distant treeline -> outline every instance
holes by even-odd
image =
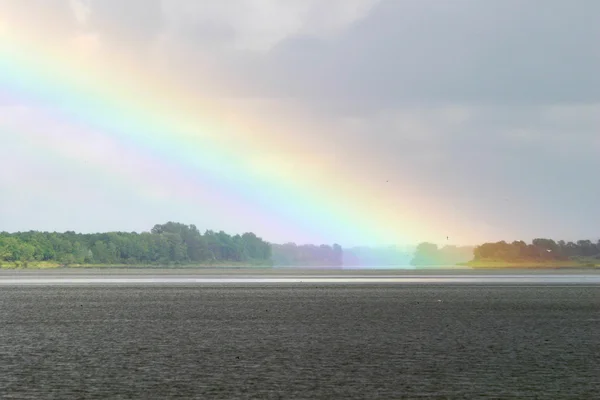
[[[473,259],[473,247],[466,247],[446,246],[442,248],[430,243],[423,243],[415,249],[402,248],[394,246],[384,247],[356,247],[345,249],[335,243],[332,247],[324,244],[320,246],[310,245],[297,245],[293,243],[282,245],[272,245],[273,259],[274,265],[289,266],[392,266],[428,266],[451,265],[468,262]]]
[[[509,243],[504,241],[493,243],[485,243],[479,246],[474,249],[474,261],[506,261],[513,262],[544,261],[548,260],[559,261],[600,259],[600,240],[595,243],[589,240],[580,240],[576,242],[568,242],[561,240],[557,242],[551,239],[538,238],[533,240],[531,244],[528,244],[523,241],[516,241]]]
[[[287,243],[282,245],[276,244],[271,244],[273,265],[280,266],[339,266],[343,265],[343,251],[341,246],[337,244],[333,244],[333,246],[325,245],[298,245],[294,243]]]
[[[0,233],[0,264],[6,263],[25,266],[33,262],[59,263],[64,265],[79,264],[140,264],[175,265],[208,263],[241,262],[264,264],[271,263],[271,245],[252,233],[232,236],[222,232],[207,231],[202,235],[195,226],[170,222],[162,225],[155,225],[150,232],[138,233],[115,232],[91,234],[41,232]]]
[[[454,265],[461,263],[486,261],[519,263],[574,260],[588,262],[600,259],[600,241],[580,240],[576,242],[555,241],[550,239],[534,239],[530,245],[522,241],[487,243],[474,247],[438,246],[432,243],[422,243],[415,248],[385,247],[355,247],[344,250],[340,244],[324,245],[271,244],[252,233],[234,235],[208,230],[202,234],[195,226],[172,222],[155,226],[149,232],[137,233],[116,232],[87,234],[71,232],[62,233],[33,231],[14,233],[0,232],[0,265],[28,266],[33,263],[43,263],[65,265],[177,265],[234,264],[293,266],[381,266],[402,265],[425,266]]]
[[[474,247],[466,246],[445,246],[439,249],[436,244],[430,243],[421,243],[415,250],[413,259],[411,261],[411,265],[416,266],[437,266],[446,265],[446,266],[469,262],[473,259]]]

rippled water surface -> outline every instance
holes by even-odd
[[[346,285],[238,285],[226,286],[40,286],[0,287],[0,398],[165,398],[179,396],[186,398],[327,398],[353,399],[434,397],[461,398],[486,394],[501,397],[559,397],[592,398],[600,392],[600,287],[587,286],[555,287],[448,286]]]

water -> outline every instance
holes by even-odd
[[[448,285],[455,284],[526,285],[524,284],[545,285],[600,285],[600,275],[538,275],[481,275],[461,276],[433,275],[423,276],[417,275],[400,277],[380,275],[376,276],[355,275],[337,276],[301,276],[257,277],[253,276],[245,277],[202,277],[190,276],[168,277],[160,276],[150,277],[146,276],[112,277],[90,277],[86,276],[64,277],[0,278],[0,286],[57,285],[94,285],[103,284],[132,285],[136,284],[147,285],[215,284],[302,284],[306,285],[315,284],[360,284],[407,284],[443,284]]]
[[[61,270],[38,271],[32,270],[0,271],[0,286],[49,285],[160,285],[269,284],[302,284],[306,285],[323,284],[361,285],[368,284],[423,285],[427,284],[500,285],[600,285],[600,275],[597,271],[575,270],[568,273],[558,273],[554,271],[537,271],[517,270],[501,273],[489,271],[465,270],[347,270],[305,269],[268,269],[264,270],[218,269],[186,270],[142,269],[106,270],[65,269]]]
[[[414,284],[286,284],[237,283],[228,285],[124,285],[115,283],[111,285],[65,286],[0,286],[0,398],[158,398],[248,398],[357,399],[417,397],[470,398],[478,396],[555,398],[559,397],[592,398],[600,392],[600,286],[583,285],[553,286]]]

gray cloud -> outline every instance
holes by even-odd
[[[383,0],[330,36],[309,29],[269,30],[275,37],[269,50],[230,46],[240,34],[265,40],[239,18],[213,11],[183,19],[174,37],[173,57],[194,70],[194,60],[205,66],[202,77],[190,75],[190,82],[200,85],[212,78],[233,82],[231,96],[272,98],[305,110],[304,118],[327,127],[328,136],[322,138],[366,165],[375,164],[392,175],[417,180],[425,193],[445,200],[448,209],[477,218],[502,231],[526,238],[548,234],[568,237],[593,236],[600,217],[593,221],[600,192],[594,185],[600,134],[600,80],[596,77],[600,66],[600,26],[595,19],[600,13],[600,3],[595,0],[489,0],[457,0],[450,2],[431,0]]]
[[[431,0],[355,0],[355,5],[343,7],[344,2],[275,2],[262,8],[247,0],[236,2],[236,8],[204,1],[148,1],[92,0],[89,26],[121,41],[129,40],[132,52],[137,42],[161,39],[166,57],[175,54],[192,78],[196,63],[213,64],[204,74],[212,73],[236,83],[239,90],[235,95],[306,99],[328,113],[334,112],[355,114],[414,104],[503,104],[534,105],[592,103],[600,101],[600,80],[595,77],[600,67],[600,26],[594,17],[600,14],[600,3],[594,0],[576,0],[569,2],[558,0],[457,0],[450,2]],[[330,16],[320,23],[314,15]]]
[[[33,26],[38,27],[42,26],[51,27],[52,35],[65,39],[71,36],[76,28],[76,21],[73,17],[72,10],[67,0],[0,0],[0,21],[4,18],[10,19],[9,22],[15,26],[24,27]]]
[[[164,29],[164,20],[160,0],[89,0],[89,18],[86,24],[87,28],[91,30],[101,32],[104,38],[110,40],[115,44],[119,44],[132,50],[137,46],[147,44],[155,40],[157,35]]]
[[[321,135],[325,149],[332,149],[357,163],[377,167],[394,180],[417,182],[427,196],[436,197],[447,209],[511,234],[506,239],[552,236],[570,239],[595,236],[600,219],[596,211],[600,193],[596,184],[600,150],[600,24],[596,23],[600,8],[598,0],[384,0],[326,1],[322,0],[266,1],[261,9],[251,0],[238,0],[235,7],[211,1],[187,0],[91,0],[89,18],[79,27],[67,0],[54,2],[55,12],[66,25],[61,32],[95,31],[108,43],[137,54],[152,51],[153,58],[176,79],[181,79],[200,96],[233,97],[232,109],[266,101],[256,108],[256,116],[280,128],[282,135]],[[26,21],[28,8],[41,19],[51,1],[22,0],[18,17]],[[180,218],[193,220],[193,210]]]
[[[593,1],[493,1],[459,0],[453,1],[381,1],[367,17],[355,23],[333,40],[326,40],[314,35],[294,35],[280,42],[267,54],[244,52],[221,54],[219,68],[246,90],[245,95],[302,100],[304,106],[312,110],[314,118],[331,121],[345,118],[355,121],[354,125],[331,123],[331,131],[340,148],[357,149],[356,160],[368,164],[374,159],[391,174],[412,175],[431,196],[438,196],[465,215],[474,215],[506,232],[520,232],[524,238],[546,234],[563,235],[570,238],[595,235],[594,204],[600,200],[600,190],[585,183],[594,181],[600,137],[600,81],[596,78],[600,65],[600,28],[594,17],[600,14],[600,3]],[[463,121],[453,123],[448,117],[453,111],[460,116],[462,110],[468,114]]]
[[[578,0],[571,2],[555,0],[545,1],[499,0],[495,1],[457,0],[452,2],[387,0],[379,3],[366,18],[356,23],[334,40],[326,41],[307,35],[297,35],[282,41],[265,57],[249,56],[242,68],[235,57],[228,66],[231,74],[246,82],[249,93],[275,96],[308,98],[331,111],[357,112],[414,104],[472,103],[533,105],[547,104],[589,103],[600,100],[600,81],[596,77],[600,64],[600,26],[594,17],[600,13],[600,4],[594,0]]]
[[[449,122],[449,112],[443,108],[406,109],[395,116],[387,114],[367,117],[356,131],[350,132],[356,146],[367,160],[376,154],[378,164],[390,175],[391,179],[408,175],[418,180],[420,188],[431,197],[439,199],[450,211],[475,218],[511,235],[508,239],[518,236],[526,239],[541,236],[557,236],[573,239],[584,236],[594,238],[598,235],[596,231],[600,218],[594,211],[600,198],[600,191],[594,183],[599,165],[597,155],[600,150],[600,103],[594,106],[542,107],[469,107],[462,110],[464,118]]]
[[[324,38],[332,36],[366,15],[371,7],[381,0],[330,0],[326,1],[316,0],[289,0],[284,2],[277,0],[236,0],[226,3],[221,3],[208,0],[162,0],[163,9],[168,22],[168,28],[173,31],[180,31],[190,26],[219,26],[231,32],[227,46],[239,50],[249,50],[263,53],[269,51],[276,45],[290,36],[299,35],[314,35]],[[209,32],[209,38],[214,38]]]

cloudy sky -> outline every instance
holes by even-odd
[[[0,31],[18,32],[66,47],[71,53],[105,61],[134,60],[137,66],[167,77],[200,98],[238,115],[249,115],[288,145],[259,159],[271,170],[309,170],[317,153],[337,159],[327,170],[359,191],[367,191],[410,219],[403,231],[403,240],[445,240],[448,235],[453,243],[467,244],[488,240],[539,238],[594,239],[600,238],[599,187],[600,155],[600,2],[593,0],[279,0],[0,0]],[[79,129],[0,86],[0,230],[145,230],[168,219],[195,224],[201,229],[222,229],[234,233],[252,229],[272,242],[319,240],[294,231],[263,227],[258,218],[227,217],[227,210],[207,210],[208,204],[184,204],[167,194],[158,202],[134,182],[118,190],[112,182],[87,173],[87,160],[51,150],[63,131]],[[114,152],[102,154],[109,170],[117,157],[127,157]],[[303,152],[287,153],[293,141],[305,146]],[[368,217],[368,206],[356,206],[354,211]],[[324,209],[313,213],[316,225]],[[89,141],[76,147],[83,153]],[[124,176],[132,166],[121,165]],[[334,182],[322,185],[335,190]],[[163,166],[177,169],[177,162]],[[46,140],[39,134],[42,123]],[[337,240],[325,235],[322,240]]]

